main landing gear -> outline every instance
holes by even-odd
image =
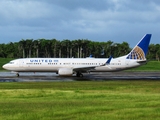
[[[19,73],[16,73],[16,76],[19,77]]]
[[[83,74],[82,73],[78,71],[76,74],[77,77],[83,77]]]

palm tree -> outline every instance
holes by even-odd
[[[77,40],[73,40],[72,42],[71,40],[71,44],[70,55],[72,57],[76,57],[77,55]]]
[[[26,42],[27,55],[27,57],[31,58],[29,57],[31,57],[32,49],[33,39],[27,39]]]
[[[77,49],[78,53],[77,52],[77,57],[79,58],[83,57],[80,55],[83,53],[81,53],[83,49],[82,48],[82,40],[78,39],[76,42]]]
[[[41,47],[41,55],[44,57],[50,57],[50,53],[51,49],[50,51],[51,46],[51,42],[48,40],[44,39],[40,39]]]
[[[51,52],[53,48],[53,53],[52,53],[54,58],[56,58],[57,45],[57,40],[55,39],[50,40],[51,42]]]
[[[65,51],[63,52],[67,54],[65,55],[68,59],[70,56],[70,50],[71,44],[70,40],[66,39],[67,40],[63,40],[62,43],[62,44],[64,48],[63,50]]]
[[[59,50],[58,55],[60,59],[62,56],[62,51],[61,53],[62,49],[61,51],[61,44],[63,44],[59,41],[57,42],[58,44],[57,45]]]
[[[7,45],[3,44],[0,44],[0,57],[5,58],[6,58],[7,55],[5,47]]]
[[[19,50],[21,51],[22,49],[22,53],[24,59],[25,58],[25,54],[26,42],[23,38],[20,42],[19,40]]]
[[[34,57],[35,55],[38,59],[39,55],[39,50],[40,44],[40,40],[34,40],[33,43],[33,47],[35,50]]]
[[[86,39],[82,41],[84,42],[82,43],[83,45],[83,57],[82,55],[83,58],[89,56],[89,49],[88,48],[90,42],[92,42],[87,39]]]
[[[151,58],[149,59],[154,59],[155,60],[156,59],[155,55],[156,57],[155,52],[156,54],[156,48],[154,44],[150,44],[149,47],[149,49],[147,57]]]
[[[160,56],[160,45],[158,44],[155,45],[156,51],[156,60],[158,60],[159,62]]]

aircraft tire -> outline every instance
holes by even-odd
[[[19,73],[17,73],[16,76],[19,77]]]
[[[79,77],[83,77],[83,74],[81,72],[77,72],[76,76]]]

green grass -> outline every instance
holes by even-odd
[[[37,120],[35,119],[44,120],[48,119],[61,120],[104,120],[109,119],[114,120],[125,120],[123,119],[132,120],[136,119],[141,120],[149,120],[153,119],[156,120],[160,119],[160,81],[133,81],[123,81],[100,81],[99,82],[93,81],[88,81],[66,82],[28,82],[6,83],[0,83],[0,119],[9,119]]]
[[[2,66],[12,60],[14,59],[12,58],[0,58],[0,71],[4,71],[4,68],[3,70]]]

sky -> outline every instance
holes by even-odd
[[[94,41],[104,42],[110,40],[116,43],[128,42],[132,48],[146,33],[152,34],[151,43],[154,44],[160,44],[160,29],[160,0],[0,0],[0,44],[14,42],[18,42],[23,39],[42,39],[40,38],[63,40],[67,39],[71,40],[82,39],[86,39]]]

